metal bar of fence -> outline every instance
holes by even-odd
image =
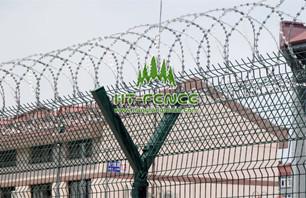
[[[140,157],[140,162],[139,166],[142,168],[133,167],[134,173],[134,180],[132,192],[132,197],[138,198],[147,197],[148,180],[147,182],[148,171],[151,166],[164,142],[175,123],[180,113],[166,113],[161,120],[150,138],[149,142],[144,146],[142,155],[140,155],[138,151],[132,149],[135,148],[136,150],[136,146],[130,137],[130,136],[124,126],[118,128],[124,128],[123,132],[111,127],[113,132],[122,148],[123,150],[129,147],[133,150],[127,150],[122,152],[128,153],[126,157],[132,165],[134,158],[130,156],[136,153],[136,156],[141,156]],[[118,115],[116,115],[113,108],[108,108],[113,106],[111,102],[108,97],[104,87],[102,87],[92,92],[92,93],[103,114],[107,121],[110,126],[114,126],[118,123],[123,125],[123,123]],[[108,116],[116,116],[114,117],[106,117]],[[136,158],[138,161],[138,157]]]
[[[107,122],[114,133],[115,136],[122,150],[129,161],[132,167],[136,172],[142,170],[142,165],[141,158],[137,149],[136,145],[134,144],[132,139],[126,129],[120,117],[114,112],[111,101],[110,101],[104,88],[105,87],[102,87],[92,92],[93,96],[97,102],[106,121]]]
[[[99,106],[106,121],[112,130],[121,148],[132,167],[134,171],[134,175],[133,192],[133,197],[137,198],[142,197],[146,197],[148,184],[147,181],[147,172],[144,171],[144,165],[140,155],[137,148],[125,127],[119,115],[114,112],[113,105],[108,97],[104,87],[99,88],[99,89],[92,91],[93,96],[97,102]]]

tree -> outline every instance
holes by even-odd
[[[138,87],[141,86],[144,82],[143,83],[144,79],[142,76],[142,74],[141,69],[138,73],[137,84],[136,84]]]
[[[151,64],[150,73],[151,80],[155,80],[158,76],[158,72],[156,60],[154,56],[153,56],[151,60]]]
[[[159,80],[160,80],[164,83],[166,83],[167,79],[167,70],[165,60],[163,60],[162,66],[160,71]]]
[[[170,85],[175,86],[176,86],[176,80],[175,82],[173,71],[171,67],[169,69],[168,78]]]
[[[147,65],[145,64],[142,75],[143,81],[146,81],[148,83],[150,81],[150,77],[148,73]]]

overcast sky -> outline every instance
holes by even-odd
[[[159,14],[160,0],[51,0],[1,0],[0,9],[0,62],[4,62],[38,53],[43,53],[63,48],[75,44],[81,43],[96,37],[106,36],[114,33],[123,32],[129,28],[137,25],[158,23],[159,19]],[[255,1],[241,0],[163,0],[163,10],[162,19],[165,20],[192,13],[198,13],[207,11],[218,8],[230,8],[237,5]],[[250,25],[246,26],[242,24],[238,29],[245,34],[237,34],[236,37],[232,35],[230,41],[230,58],[244,58],[250,55],[250,49],[245,50],[246,42],[244,42],[253,36]],[[278,48],[279,26],[280,19],[276,16],[267,26],[272,36],[268,34],[266,30],[261,33],[259,48],[260,52],[274,51]],[[302,0],[287,0],[281,5],[281,10],[294,15],[301,7],[305,2]],[[33,87],[37,84],[31,81],[31,76],[27,76],[27,81],[24,87],[21,86],[22,103],[33,100],[34,95],[28,91],[30,85]],[[269,13],[263,13],[259,8],[251,15],[259,22],[256,24],[257,29]],[[229,14],[221,19],[228,23],[234,25],[237,20],[238,16]],[[6,86],[13,86],[6,89],[10,92],[8,102],[9,103],[14,95],[14,84],[8,81]],[[84,87],[82,90],[90,90],[93,86],[87,86],[88,77],[80,78]],[[214,44],[219,44],[211,37],[211,44],[212,57],[218,51],[214,48]],[[62,83],[60,92],[63,94],[71,94],[68,90],[65,83]],[[222,34],[222,30],[215,28],[211,34],[217,38]],[[43,93],[48,99],[51,94],[49,89],[45,89],[44,84],[41,84]],[[274,6],[281,0],[266,0],[268,5]],[[202,27],[206,28],[210,27],[205,19],[199,22]],[[104,80],[108,82],[110,78],[115,79],[105,74]],[[217,57],[215,62],[222,63],[223,59]],[[194,63],[186,66],[195,67]],[[300,18],[306,18],[305,13]],[[219,38],[224,42],[224,36]],[[164,35],[161,39],[168,39]],[[255,0],[256,3],[261,1]],[[185,55],[189,53],[185,51]]]
[[[135,25],[151,23],[157,23],[159,15],[159,0],[25,0],[1,0],[0,9],[0,22],[1,26],[0,37],[0,62],[2,62],[17,58],[21,58],[35,53],[46,52],[56,49],[66,47],[73,44],[85,41],[94,37],[102,36],[124,31],[130,27]],[[167,19],[194,12],[203,12],[212,9],[226,7],[231,7],[240,3],[253,2],[244,0],[163,0],[163,19]]]

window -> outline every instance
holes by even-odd
[[[53,151],[54,145],[42,145],[38,146],[35,146],[31,148],[31,160],[30,162],[34,164],[37,163],[41,163],[52,162],[53,160]]]
[[[12,197],[12,193],[15,191],[15,187],[8,187],[4,188],[0,188],[0,198],[10,198]]]
[[[52,188],[51,184],[43,184],[41,185],[37,185],[31,186],[31,192],[32,198],[51,198],[52,192],[51,194]]]
[[[292,195],[291,194],[287,194],[286,193],[285,198],[292,198]]]
[[[16,157],[17,153],[16,150],[10,150],[6,151],[0,151],[0,168],[2,168],[16,166]]]
[[[280,186],[281,188],[285,188],[286,186],[286,177],[285,176],[281,176],[280,179]]]
[[[80,181],[73,181],[69,182],[69,198],[89,198],[91,181],[89,180],[82,180]]]
[[[289,176],[287,178],[287,187],[292,187],[292,178],[293,177]],[[291,195],[290,194],[290,196],[291,196]]]
[[[280,187],[283,188],[288,188],[292,187],[292,177],[290,176],[281,176],[280,179]]]
[[[68,142],[68,146],[67,144],[68,150],[68,158],[71,159],[77,159],[89,157],[92,155],[92,146],[93,144],[91,139],[84,139],[86,140],[81,140]]]

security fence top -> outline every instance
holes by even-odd
[[[260,97],[260,95],[247,96],[233,94],[231,90],[240,89],[241,91],[246,90],[245,86],[252,87],[259,85],[265,86],[265,84],[270,86],[270,85],[282,83],[292,83],[283,85],[285,92],[291,92],[292,84],[294,87],[293,80],[291,78],[292,73],[289,70],[284,58],[279,58],[279,52],[278,57],[270,56],[271,57],[257,59],[256,62],[247,62],[243,60],[235,65],[230,65],[238,71],[234,73],[223,72],[221,69],[205,71],[197,69],[192,71],[180,73],[176,74],[176,78],[179,85],[177,89],[188,90],[188,83],[196,85],[196,91],[215,97],[218,102],[236,100],[243,103],[243,100],[249,97]],[[59,97],[59,99],[43,101],[38,104],[34,103],[16,107],[5,108],[1,113],[3,119],[7,120],[18,117],[18,115],[23,115],[29,112],[42,110],[49,111],[54,113],[64,107],[69,106],[73,109],[80,105],[85,109],[90,107],[94,109],[97,108],[89,93],[80,93],[71,97]],[[121,93],[125,93],[138,90],[131,84],[120,84],[116,87],[108,87],[107,92],[110,96]],[[167,90],[167,88],[162,88],[160,84],[153,83],[137,92],[140,94],[151,93],[158,91],[162,92]],[[253,109],[257,114],[261,112],[254,105]],[[280,90],[276,89],[271,91],[275,94],[280,93]],[[244,69],[243,65],[250,65],[250,70]],[[288,105],[292,102],[287,98]],[[274,72],[266,72],[266,70],[270,70]],[[261,83],[261,79],[266,79]],[[273,61],[277,59],[281,61]],[[287,124],[281,123],[285,126]],[[249,71],[253,68],[252,72]],[[271,111],[268,108],[267,111]]]
[[[42,86],[50,85],[50,96],[56,98],[62,95],[76,94],[90,88],[82,89],[80,80],[84,78],[85,72],[95,88],[105,84],[103,76],[107,76],[111,79],[109,84],[115,84],[119,87],[122,83],[130,81],[126,70],[136,71],[149,61],[152,54],[159,56],[161,51],[168,64],[175,65],[182,73],[194,67],[203,68],[207,76],[234,72],[240,72],[242,68],[247,69],[250,65],[244,65],[237,68],[229,61],[241,57],[250,56],[251,63],[261,58],[261,54],[278,50],[287,47],[290,53],[302,46],[296,46],[295,28],[303,28],[305,2],[302,0],[299,9],[288,9],[284,0],[272,6],[267,2],[241,4],[230,8],[220,8],[204,12],[188,14],[164,21],[161,25],[155,24],[148,24],[131,27],[127,31],[103,37],[94,38],[85,42],[70,46],[64,49],[55,50],[44,54],[37,54],[24,58],[1,63],[0,76],[0,89],[2,107],[23,104],[28,101],[24,95],[29,91],[33,96],[32,100],[39,103],[49,94],[43,91]],[[69,93],[61,87],[63,80],[69,87]],[[281,21],[280,31],[272,32],[271,27],[277,27]],[[156,37],[161,38],[161,43],[157,42]],[[222,62],[225,64],[215,64]],[[12,93],[13,98],[9,98]],[[245,31],[242,27],[246,27]]]

